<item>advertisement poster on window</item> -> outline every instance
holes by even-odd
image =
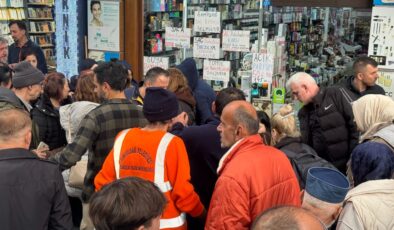
[[[119,16],[120,8],[119,1],[106,1],[88,0],[88,13],[87,11],[88,19],[88,49],[108,51],[120,51],[120,43],[119,32],[120,23]]]

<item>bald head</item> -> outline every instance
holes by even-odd
[[[322,230],[323,226],[320,222],[314,215],[303,209],[298,207],[288,206],[282,206],[270,209],[264,212],[259,216],[255,220],[253,225],[251,229],[254,230],[315,230]]]
[[[290,77],[286,84],[286,88],[292,92],[292,94],[293,98],[300,101],[305,104],[307,104],[311,102],[314,96],[316,96],[319,90],[319,88],[314,78],[310,75],[304,72],[300,72],[295,74]]]
[[[0,111],[0,148],[24,148],[28,149],[30,144],[31,134],[31,128],[32,124],[28,113],[23,110],[19,109],[8,109]]]
[[[259,125],[258,117],[256,112],[252,105],[245,101],[233,101],[224,107],[221,117],[221,122],[217,129],[221,135],[221,143],[222,147],[229,147],[233,145],[237,141],[245,137],[256,134],[258,133]]]

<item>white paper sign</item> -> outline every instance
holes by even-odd
[[[191,29],[189,28],[185,28],[170,27],[166,27],[165,30],[165,46],[168,47],[186,48],[190,48]]]
[[[226,61],[210,60],[205,59],[204,62],[203,75],[203,79],[208,80],[212,80],[228,82],[229,80],[231,67],[230,69],[230,61]]]
[[[272,83],[273,70],[274,66],[274,60],[271,54],[265,54],[253,53],[252,68],[252,83],[261,83],[265,82]]]
[[[164,69],[168,69],[169,67],[169,58],[167,57],[156,57],[144,56],[144,65],[143,67],[144,71],[144,75],[145,75],[147,71],[154,67],[160,67]]]
[[[222,49],[226,51],[249,52],[250,44],[250,31],[236,30],[223,30],[223,34]]]
[[[197,32],[218,33],[222,32],[221,31],[221,30],[220,12],[206,11],[196,11],[195,14],[194,27],[194,31]]]
[[[220,57],[220,38],[212,38],[198,37],[194,37],[193,52],[193,56],[196,58],[219,59]]]

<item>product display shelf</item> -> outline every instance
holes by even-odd
[[[146,0],[144,7],[144,56],[165,57],[169,57],[169,65],[173,66],[179,63],[180,61],[181,50],[177,48],[167,47],[165,45],[165,27],[182,27],[183,4],[183,0],[171,0],[167,1],[159,0]]]
[[[48,66],[55,66],[55,35],[56,27],[54,17],[54,0],[27,0],[26,7],[28,23],[29,34],[31,39],[39,45],[43,50]]]
[[[206,37],[221,38],[221,34],[223,30],[250,30],[250,43],[252,44],[257,40],[259,12],[255,1],[247,0],[217,0],[219,1],[211,0],[188,0],[187,5],[187,28],[192,28],[192,44],[194,37]],[[213,11],[220,12],[221,16],[221,33],[203,33],[193,31],[194,23],[194,13],[197,11]],[[222,51],[219,60],[230,61],[231,70],[230,74],[230,78],[233,78],[237,76],[237,71],[241,66],[242,57],[247,53],[241,52]],[[222,87],[227,87],[221,82],[210,81],[211,86],[218,90]],[[203,71],[203,58],[196,58],[198,68],[201,75]],[[192,48],[189,53],[192,57]]]

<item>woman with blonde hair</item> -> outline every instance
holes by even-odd
[[[292,105],[286,104],[280,108],[279,112],[273,115],[271,119],[271,128],[272,144],[286,154],[290,161],[297,177],[301,190],[305,187],[308,169],[312,167],[324,167],[335,168],[332,164],[321,158],[317,154],[314,149],[307,145],[301,142],[301,135],[298,128],[296,124],[295,114]]]
[[[360,143],[352,152],[351,159],[351,170],[353,177],[355,186],[368,180],[389,179],[393,177],[394,173],[394,102],[390,97],[381,95],[366,95],[353,102],[352,107],[356,124],[359,131],[361,132]]]
[[[170,78],[169,84],[167,89],[175,94],[178,100],[180,108],[182,112],[186,112],[188,116],[188,125],[191,125],[195,123],[195,113],[196,101],[193,95],[191,90],[188,85],[188,82],[186,78],[181,71],[175,68],[169,68],[168,70]]]

